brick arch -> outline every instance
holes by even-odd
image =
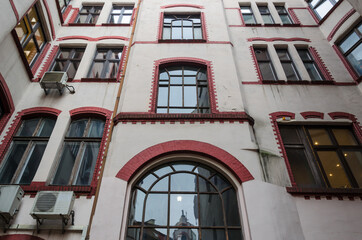
[[[69,111],[71,118],[76,118],[84,116],[90,117],[88,116],[101,116],[109,120],[113,112],[107,109],[96,107],[80,107]]]
[[[13,234],[15,235],[10,235],[0,236],[0,240],[44,240],[44,239],[39,237],[30,235],[22,234]]]
[[[239,182],[244,182],[255,179],[253,177],[246,167],[237,159],[229,153],[222,149],[208,143],[190,140],[175,140],[173,141],[165,142],[150,147],[142,151],[136,155],[123,166],[117,174],[116,177],[128,182],[135,173],[145,165],[161,155],[182,152],[190,152],[205,155],[214,159],[218,161],[228,168],[231,172],[235,175]]]

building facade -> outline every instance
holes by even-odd
[[[338,239],[353,240],[362,238],[362,131],[360,123],[362,116],[362,22],[360,1],[348,0],[279,1],[189,0],[102,1],[98,0],[2,0],[0,4],[2,26],[0,32],[0,184],[2,193],[13,186],[20,186],[23,191],[16,214],[9,216],[2,210],[0,240],[19,239],[97,239],[221,240],[258,239],[317,240]],[[68,214],[48,217],[33,212],[36,204],[41,204],[40,212],[54,211],[47,204],[62,198],[55,194],[73,191],[75,199]],[[52,77],[50,72],[56,72],[68,81],[61,83],[59,77]],[[43,197],[37,196],[45,191],[55,191]],[[46,85],[45,78],[52,79],[52,84]],[[0,202],[1,207],[13,199]]]

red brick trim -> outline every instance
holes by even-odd
[[[62,19],[65,21],[67,18],[72,9],[72,5],[68,5],[68,6],[62,15]]]
[[[212,158],[221,163],[231,171],[240,182],[246,182],[254,179],[246,167],[236,158],[229,153],[222,149],[211,144],[197,141],[189,140],[176,140],[158,144],[148,148],[137,154],[124,165],[117,174],[116,177],[128,182],[137,171],[158,157],[165,154],[177,153],[184,152],[191,152],[200,154],[205,155]]]
[[[153,74],[152,87],[150,99],[150,108],[149,113],[156,113],[156,106],[158,86],[159,71],[160,65],[185,64],[200,65],[205,66],[207,71],[208,85],[210,101],[210,105],[211,113],[218,113],[219,111],[217,110],[218,106],[216,91],[214,85],[215,84],[214,77],[213,67],[212,62],[203,59],[186,57],[178,57],[174,58],[167,58],[154,61],[154,69]]]
[[[0,99],[3,109],[4,112],[2,117],[0,120],[0,133],[1,133],[6,125],[15,109],[11,94],[9,89],[4,78],[3,77],[0,72]]]
[[[9,0],[10,3],[12,8],[17,21],[18,23],[20,21],[19,16],[19,14],[13,1],[14,0]]]
[[[72,14],[67,22],[70,23],[74,23],[76,20],[79,13],[79,10],[81,9],[77,8],[72,8],[73,11]],[[70,5],[69,8],[71,8]]]
[[[47,54],[51,44],[50,43],[46,43],[45,47],[43,49],[40,54],[37,58],[35,63],[34,64],[31,69],[32,70],[32,74],[35,75],[35,73],[36,73],[44,58]]]
[[[123,67],[125,66],[125,62],[128,49],[129,51],[128,47],[124,46],[126,47],[123,47],[122,55],[121,57],[119,66],[118,71],[116,78],[117,82],[119,82],[121,78],[122,74],[123,76],[124,71]]]
[[[297,186],[292,173],[291,167],[289,163],[285,149],[283,143],[279,129],[277,122],[277,118],[278,119],[285,117],[289,117],[291,119],[295,119],[295,113],[287,112],[275,112],[270,114],[269,114],[271,121],[271,123],[275,137],[275,139],[277,142],[280,155],[284,158],[285,163],[291,182],[292,186],[295,187]]]
[[[102,167],[103,163],[104,151],[106,147],[106,143],[109,136],[110,124],[112,113],[112,111],[103,108],[95,107],[79,107],[81,108],[74,109],[70,111],[69,112],[72,119],[78,119],[84,117],[91,117],[89,116],[100,117],[104,119],[105,119],[105,125],[102,139],[94,171],[92,181],[90,185],[88,190],[89,196],[95,195],[98,181],[100,176],[100,168]],[[75,187],[69,186],[67,187],[69,187],[73,188]]]
[[[319,24],[320,20],[318,18],[315,14],[313,10],[308,6],[307,9],[309,13],[310,13],[312,17],[319,26]]]
[[[30,108],[22,110],[23,111],[18,112],[13,121],[2,141],[1,145],[0,146],[0,163],[4,158],[5,154],[12,140],[13,136],[16,132],[20,126],[21,120],[24,119],[34,117],[43,116],[47,116],[56,118],[61,112],[62,111],[53,108],[45,107],[33,107],[35,108]]]
[[[288,8],[287,11],[288,11],[290,16],[295,24],[301,24],[300,20],[299,19],[294,10],[297,9],[301,9],[299,8]],[[305,9],[307,8],[302,8]]]
[[[325,79],[325,80],[330,81],[334,81],[334,80],[330,72],[327,68],[324,62],[321,58],[319,54],[315,48],[313,47],[309,47],[309,50],[312,56]]]
[[[44,239],[39,237],[30,235],[22,234],[13,234],[11,235],[6,235],[0,236],[0,240],[44,240]]]
[[[110,39],[115,40],[119,40],[128,41],[129,39],[130,38],[119,36],[105,36],[94,38],[86,36],[75,35],[77,36],[73,36],[61,37],[56,40],[59,41],[72,40],[76,39],[80,40],[95,41],[107,40]]]
[[[117,115],[114,119],[115,124],[122,123],[122,124],[131,123],[140,123],[144,124],[147,122],[155,123],[156,122],[168,122],[172,123],[179,122],[183,124],[186,122],[195,123],[195,122],[206,123],[214,123],[218,122],[221,123],[228,122],[235,123],[233,122],[242,123],[247,122],[251,125],[255,124],[254,123],[254,119],[244,112],[223,112],[211,114],[163,114],[132,112],[122,112]]]
[[[53,19],[48,5],[47,0],[43,0],[43,3],[45,7],[47,14],[49,22],[50,28],[51,28],[52,38],[55,39],[56,37],[54,28]]]
[[[339,29],[345,22],[347,20],[357,11],[354,9],[352,9],[344,15],[338,22],[334,27],[330,33],[327,38],[328,41],[331,41],[333,37]]]
[[[251,46],[249,47],[250,51],[253,61],[254,68],[257,74],[257,76],[258,82],[255,82],[255,84],[262,84],[262,76],[257,60],[254,50],[253,46]],[[244,85],[244,82],[243,83]]]
[[[196,8],[200,9],[204,9],[204,7],[200,5],[190,4],[170,4],[172,5],[167,5],[159,7],[162,9],[170,8],[183,7]]]
[[[304,119],[315,118],[325,119],[324,118],[324,113],[320,112],[312,111],[306,111],[308,112],[304,112],[300,113]]]
[[[352,77],[354,81],[358,82],[359,77],[358,76],[358,75],[348,61],[347,61],[342,53],[339,48],[335,45],[332,46],[335,51],[336,52],[338,56],[341,60],[344,65],[349,73]]]
[[[302,38],[283,38],[279,37],[269,38],[256,37],[254,38],[248,38],[247,40],[248,42],[257,41],[264,41],[269,42],[280,41],[284,41],[289,42],[298,41],[311,42],[311,40],[310,39]]]
[[[349,113],[343,112],[332,112],[327,114],[334,120],[339,119],[348,119],[352,121],[352,123],[353,129],[357,137],[362,144],[362,128],[360,123],[355,116],[355,115]]]
[[[203,40],[206,40],[208,43],[209,36],[207,27],[205,17],[205,15],[202,11],[200,14],[201,21],[201,25],[202,31]]]
[[[58,53],[59,47],[58,45],[54,45],[49,52],[49,53],[42,67],[41,67],[36,79],[33,79],[33,81],[39,81],[43,76],[45,72],[49,70],[52,63],[57,53]]]

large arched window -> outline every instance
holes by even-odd
[[[162,165],[153,169],[140,179],[132,188],[130,206],[128,219],[127,240],[150,240],[234,240],[239,240],[243,239],[238,204],[235,189],[226,178],[216,171],[199,163],[183,162],[174,162]]]

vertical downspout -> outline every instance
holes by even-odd
[[[106,161],[108,155],[109,147],[111,140],[114,127],[114,121],[113,121],[117,113],[117,112],[119,105],[121,93],[123,88],[124,80],[130,54],[134,36],[136,24],[140,6],[141,0],[138,0],[137,6],[132,25],[132,29],[130,38],[129,40],[128,49],[125,60],[123,71],[121,77],[117,95],[115,102],[115,103],[111,120],[111,124],[109,130],[109,135],[106,144],[106,146],[104,154],[102,158],[102,162],[103,162],[97,185],[96,193],[94,199],[93,203],[87,231],[86,238],[87,239],[89,239],[93,220],[99,196],[100,189],[103,177]]]

